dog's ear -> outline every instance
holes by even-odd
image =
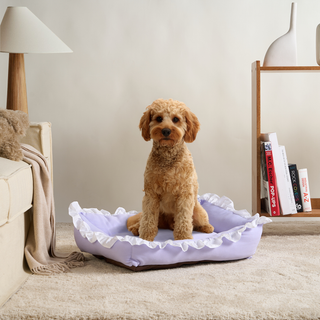
[[[147,141],[149,141],[151,139],[149,126],[151,119],[151,111],[149,107],[144,113],[140,120],[139,128],[141,131],[142,137]]]
[[[197,134],[200,129],[200,124],[197,117],[192,112],[188,110],[185,115],[187,124],[187,128],[184,139],[185,141],[185,142],[189,143],[193,142],[196,138]]]

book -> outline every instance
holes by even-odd
[[[290,164],[288,165],[289,169],[289,172],[291,180],[293,191],[294,197],[295,199],[297,212],[303,212],[303,206],[302,202],[300,186],[298,169],[296,164]]]
[[[292,185],[290,179],[288,171],[288,165],[286,165],[283,157],[283,153],[284,152],[280,151],[276,132],[268,133],[261,134],[261,141],[265,142],[270,141],[272,145],[273,156],[275,171],[277,179],[278,192],[281,211],[283,215],[297,213],[296,207],[293,195]]]
[[[264,186],[267,190],[267,196],[265,200],[266,208],[268,213],[272,216],[280,216],[280,207],[278,198],[277,181],[275,169],[274,164],[272,146],[271,142],[263,142],[261,145],[264,152],[264,157],[263,162],[265,162],[265,168],[262,169],[265,170],[264,179],[267,179],[267,181],[264,181]]]
[[[308,176],[307,169],[299,169],[299,177],[301,192],[302,199],[303,209],[304,212],[308,212],[312,211],[311,203],[311,199],[310,194]]]
[[[260,150],[260,154],[261,170],[260,169],[261,176],[261,180],[260,178],[261,184],[261,189],[260,187],[261,196],[260,194],[261,204],[262,208],[268,213],[270,214],[270,203],[269,190],[269,186],[268,179],[266,162],[265,149],[265,142],[261,142]]]
[[[281,156],[282,163],[284,168],[285,181],[286,187],[287,185],[288,191],[289,199],[291,206],[295,205],[295,212],[292,213],[297,213],[295,200],[293,190],[292,184],[289,171],[288,163],[285,146],[280,145],[279,148]]]

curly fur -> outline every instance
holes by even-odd
[[[0,109],[0,156],[11,160],[18,161],[22,160],[23,156],[19,141],[19,138],[25,135],[27,130],[29,126],[29,119],[27,114],[21,111],[15,110]]]
[[[153,241],[158,232],[158,228],[168,228],[173,230],[174,240],[192,239],[192,230],[209,233],[213,232],[213,228],[209,223],[207,214],[197,200],[198,188],[197,176],[194,166],[192,157],[185,143],[194,141],[200,128],[200,124],[197,118],[184,103],[172,100],[158,99],[148,106],[140,121],[139,127],[143,137],[146,141],[153,140],[153,147],[148,159],[144,175],[144,190],[145,194],[142,204],[142,212],[128,219],[127,224],[128,230],[146,240]]]

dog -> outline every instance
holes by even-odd
[[[143,137],[146,141],[153,140],[153,147],[148,159],[144,175],[144,195],[142,203],[142,212],[131,217],[127,221],[127,228],[136,236],[148,241],[153,241],[158,232],[158,228],[173,230],[174,240],[193,239],[192,230],[211,234],[215,228],[209,223],[208,215],[197,200],[198,188],[197,176],[194,166],[192,156],[187,147],[185,142],[190,143],[194,141],[200,128],[200,124],[197,118],[184,103],[170,99],[169,100],[159,99],[148,106],[140,121],[139,127]]]

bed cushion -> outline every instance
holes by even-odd
[[[193,240],[181,240],[175,241],[173,237],[173,231],[160,228],[154,242],[147,241],[133,235],[127,229],[126,224],[128,217],[138,213],[134,211],[127,212],[120,206],[112,216],[108,211],[95,209],[82,209],[78,202],[70,203],[69,214],[73,219],[75,240],[80,250],[102,258],[111,263],[136,271],[174,267],[186,264],[208,261],[226,261],[244,259],[252,256],[255,252],[261,237],[263,224],[271,222],[269,218],[261,217],[257,213],[254,217],[244,210],[238,211],[234,209],[233,203],[230,199],[212,194],[206,194],[197,198],[208,214],[210,223],[214,226],[214,232],[209,234],[193,231]]]

